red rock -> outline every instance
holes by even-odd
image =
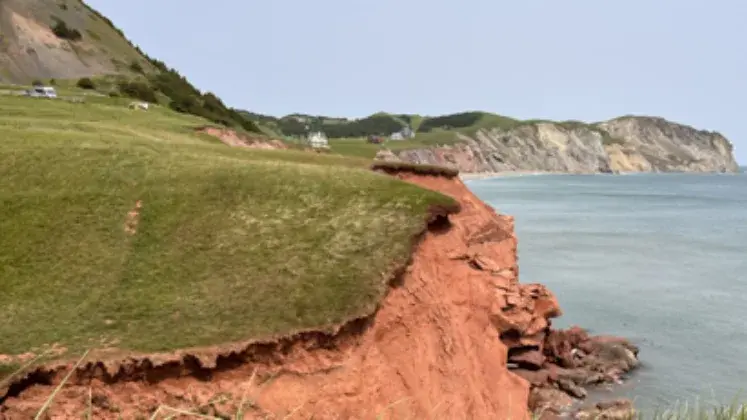
[[[545,361],[545,356],[538,350],[530,350],[528,351],[524,351],[513,354],[510,355],[508,361],[512,363],[517,363],[520,367],[524,367],[532,369],[537,370],[541,368]]]
[[[540,386],[545,385],[549,383],[549,371],[545,369],[537,370],[517,369],[513,369],[510,371],[527,380],[531,385],[536,386]]]

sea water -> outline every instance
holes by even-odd
[[[520,278],[522,282],[538,282],[547,285],[556,295],[565,314],[554,322],[555,327],[582,326],[597,334],[626,336],[639,346],[642,365],[613,395],[634,398],[637,406],[646,411],[679,403],[700,401],[701,406],[714,400],[730,402],[738,397],[747,402],[747,173],[733,175],[672,174],[511,176],[466,182],[470,188],[499,212],[515,216],[519,247]]]

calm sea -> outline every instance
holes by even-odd
[[[500,212],[515,215],[519,243],[520,277],[523,282],[541,282],[555,292],[565,313],[554,325],[562,328],[575,324],[589,329],[594,333],[627,336],[641,347],[642,366],[616,394],[636,399],[637,407],[646,410],[685,401],[706,403],[715,399],[730,402],[737,397],[747,398],[747,173],[736,175],[652,174],[620,175],[565,175],[513,176],[466,182],[471,189]]]

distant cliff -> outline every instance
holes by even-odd
[[[576,173],[661,172],[738,172],[738,166],[734,157],[731,143],[719,133],[700,130],[660,118],[627,116],[596,124],[586,124],[578,122],[528,122],[509,128],[481,128],[471,135],[455,133],[459,140],[455,144],[415,149],[395,151],[391,154],[380,154],[379,159],[398,159],[410,162],[442,165],[454,167],[465,173],[521,171]]]

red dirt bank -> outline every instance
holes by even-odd
[[[149,418],[156,407],[163,404],[189,410],[199,407],[204,414],[233,416],[242,400],[248,401],[245,419],[274,418],[305,419],[372,419],[385,412],[386,419],[529,419],[530,381],[535,385],[530,403],[557,402],[565,395],[555,388],[577,393],[577,383],[585,383],[591,372],[603,372],[591,382],[609,379],[633,366],[619,366],[621,346],[637,354],[637,350],[620,340],[588,338],[582,331],[550,332],[548,319],[561,313],[554,295],[540,284],[518,284],[517,246],[512,217],[500,215],[470,192],[459,179],[400,172],[396,177],[455,197],[462,204],[459,212],[432,222],[415,252],[411,263],[396,281],[375,315],[344,327],[335,337],[312,334],[244,351],[215,353],[223,355],[209,367],[199,363],[213,356],[186,357],[157,368],[152,361],[126,364],[117,369],[91,364],[58,394],[49,412],[54,419],[80,418],[87,408],[90,387],[93,397],[93,418]],[[0,418],[17,419],[32,417],[66,373],[61,371],[48,375],[49,385],[32,385],[0,405]],[[520,369],[515,374],[506,367],[510,358]],[[614,360],[614,371],[606,361]],[[612,353],[607,359],[598,355]]]

